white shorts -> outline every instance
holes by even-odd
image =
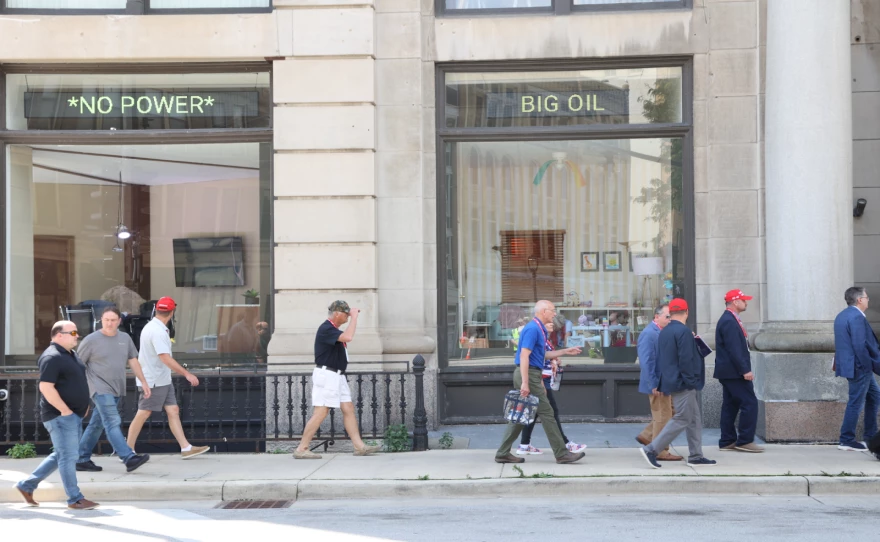
[[[317,367],[313,370],[312,381],[312,403],[313,407],[322,407],[339,408],[341,403],[352,402],[351,392],[345,375],[338,374],[334,371]]]

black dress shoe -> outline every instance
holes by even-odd
[[[142,465],[147,462],[150,458],[149,454],[144,454],[140,455],[134,455],[125,463],[127,472],[131,472],[135,470]]]
[[[95,464],[93,461],[89,460],[89,461],[81,463],[76,463],[76,471],[84,471],[99,472],[103,470],[103,468]]]

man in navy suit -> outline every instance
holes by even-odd
[[[648,423],[636,439],[640,444],[647,446],[659,434],[671,418],[673,414],[673,406],[671,396],[660,392],[658,388],[660,379],[657,363],[659,336],[661,331],[670,322],[669,306],[665,303],[654,309],[654,319],[639,335],[637,344],[640,370],[639,392],[649,396],[652,421]],[[659,453],[657,457],[658,461],[680,461],[684,457],[670,453],[668,448]]]
[[[835,354],[834,368],[836,376],[848,378],[849,386],[849,397],[844,415],[838,448],[842,450],[867,451],[866,443],[855,441],[855,430],[861,410],[865,409],[864,430],[864,441],[870,441],[877,432],[878,422],[878,407],[880,407],[880,389],[874,377],[873,369],[874,363],[880,363],[880,345],[865,315],[869,302],[868,295],[863,287],[854,286],[845,291],[845,300],[848,307],[838,314],[834,322]]]
[[[716,329],[716,357],[714,377],[720,381],[723,391],[720,426],[721,432],[718,448],[722,451],[763,452],[764,448],[754,443],[758,414],[758,401],[755,394],[748,342],[748,335],[739,315],[747,309],[748,301],[754,298],[744,294],[740,289],[728,291],[725,297],[726,309],[719,320]],[[739,435],[734,424],[739,414]]]
[[[705,382],[705,364],[696,344],[694,334],[686,325],[688,314],[688,305],[684,299],[677,298],[668,303],[671,321],[660,333],[658,341],[658,361],[659,383],[658,390],[662,393],[671,395],[675,412],[672,418],[650,444],[640,449],[643,458],[654,468],[661,468],[657,457],[681,432],[686,431],[689,451],[688,466],[704,466],[715,465],[716,461],[705,458],[702,452],[702,422],[698,395],[698,391],[703,389]]]

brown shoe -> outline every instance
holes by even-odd
[[[356,448],[353,453],[354,456],[365,456],[373,454],[382,450],[382,446],[378,445],[365,445],[361,448]]]
[[[733,443],[723,447],[719,447],[719,451],[735,451],[735,443]]]
[[[735,450],[743,452],[758,453],[762,453],[766,449],[753,443],[744,444],[744,445],[735,446]]]
[[[303,450],[303,451],[296,449],[293,454],[294,459],[321,459],[322,456],[313,452],[309,450]]]
[[[517,457],[512,454],[508,453],[507,455],[501,457],[497,456],[495,458],[495,463],[525,463],[525,458]]]
[[[75,503],[67,505],[69,509],[78,510],[91,510],[99,506],[99,504],[88,500],[84,498]]]
[[[23,490],[16,485],[15,487],[21,495],[24,500],[28,506],[34,507],[38,507],[39,503],[33,499],[33,493],[29,493]]]
[[[565,455],[561,457],[556,458],[556,463],[561,464],[568,464],[576,462],[585,457],[585,452],[573,453],[570,452]]]
[[[647,446],[651,443],[640,435],[635,437],[635,440],[644,446]]]
[[[205,446],[193,446],[190,450],[185,452],[181,452],[182,459],[189,459],[205,453],[209,451],[211,447]]]
[[[682,456],[677,455],[667,452],[663,452],[657,456],[657,461],[679,461],[684,460]]]

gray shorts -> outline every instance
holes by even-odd
[[[151,387],[151,395],[148,399],[144,399],[142,389],[139,387],[138,396],[138,410],[147,410],[155,412],[161,411],[167,406],[178,406],[175,391],[173,384],[170,385]]]

